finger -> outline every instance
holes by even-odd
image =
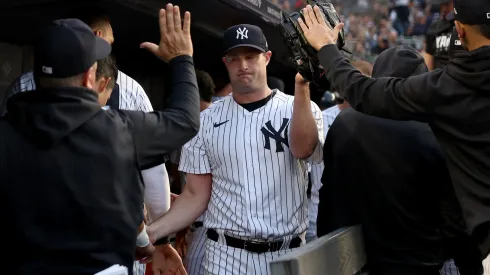
[[[158,50],[159,46],[155,44],[150,42],[145,42],[140,45],[140,48],[145,49],[149,51],[154,54],[156,54]]]
[[[301,18],[299,18],[298,21],[298,23],[304,33],[308,31],[308,28]]]
[[[182,24],[180,12],[180,8],[178,6],[174,6],[174,27],[176,32],[181,33],[182,31]]]
[[[166,7],[166,15],[167,31],[170,33],[174,32],[175,29],[174,24],[174,11],[173,13],[174,8],[172,4],[168,3]]]
[[[322,12],[319,7],[320,6],[316,6],[313,8],[316,19],[316,21],[320,24],[325,24],[324,17],[322,16]]]
[[[342,23],[340,23],[336,25],[334,29],[334,31],[335,37],[339,37],[338,36],[344,26],[344,24]]]
[[[166,13],[165,9],[160,9],[159,15],[159,19],[160,31],[161,36],[164,36],[168,31],[168,27],[166,21]]]
[[[309,21],[306,22],[308,25],[309,26],[317,25],[318,23],[312,7],[310,6],[312,5],[307,5],[306,9],[307,11]]]
[[[191,17],[191,16],[190,12],[186,11],[184,15],[184,21],[183,28],[184,34],[190,34]]]
[[[308,11],[308,8],[304,8],[303,11],[304,22],[308,27],[312,27],[313,25],[313,23]]]

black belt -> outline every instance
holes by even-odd
[[[226,241],[226,245],[232,247],[249,251],[249,252],[258,253],[272,252],[280,250],[282,246],[284,241],[282,240],[277,241],[273,242],[256,242],[248,241],[236,238],[228,235],[224,235]],[[302,241],[299,236],[295,236],[290,242],[289,249],[297,248],[301,245]],[[211,240],[217,242],[219,237],[219,235],[216,231],[212,229],[207,229],[207,237]]]
[[[197,221],[193,223],[194,228],[197,228],[195,229],[202,227],[203,227],[203,222],[199,221]]]

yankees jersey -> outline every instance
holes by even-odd
[[[120,71],[118,71],[118,75],[116,83],[119,88],[119,93],[113,96],[118,96],[119,109],[149,112],[153,111],[150,101],[144,90],[139,83],[127,75]],[[20,92],[31,91],[36,89],[33,72],[28,72],[21,75],[17,82],[16,80],[6,93],[5,100],[14,95]],[[111,94],[111,100],[113,97]]]
[[[310,198],[308,202],[309,206],[308,205],[309,224],[306,236],[308,242],[316,239],[317,233],[316,234],[317,225],[316,227],[317,222],[319,199],[319,191],[322,185],[321,179],[323,174],[324,166],[323,162],[317,164],[312,164],[309,168],[310,173],[309,173],[311,184],[311,194]],[[338,105],[325,109],[322,113],[324,126],[323,129],[323,136],[326,137],[329,129],[336,117],[340,112]]]
[[[322,114],[323,116],[324,126],[323,131],[324,129],[324,136],[326,136],[330,127],[337,116],[340,112],[338,105],[334,105],[336,106],[333,106],[324,110],[323,110]]]
[[[318,162],[322,161],[323,135],[323,121],[320,109],[315,103],[311,103],[312,112],[317,124],[320,142],[312,156],[307,160],[298,160],[292,154],[289,147],[290,121],[292,117],[293,97],[274,89],[275,93],[265,105],[253,111],[248,111],[234,101],[233,96],[228,96],[212,105],[201,113],[201,127],[198,134],[183,147],[179,171],[195,174],[212,174],[212,192],[204,223],[205,228],[211,228],[224,231],[228,234],[251,239],[269,240],[305,232],[308,222],[306,193],[307,189],[307,161]]]

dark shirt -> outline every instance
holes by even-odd
[[[320,191],[319,217],[317,223],[319,236],[345,226],[362,225],[368,263],[371,269],[389,266],[401,270],[410,268],[437,274],[440,267],[447,257],[444,253],[445,232],[458,232],[457,237],[467,237],[460,207],[456,198],[442,153],[428,125],[417,122],[401,122],[369,116],[348,108],[340,113],[330,128],[324,145],[324,161],[325,167],[322,179],[323,186]],[[443,213],[459,223],[445,223]]]
[[[328,45],[319,50],[318,57],[326,72],[327,77],[354,109],[364,113],[380,117],[399,120],[415,120],[429,124],[444,153],[451,177],[470,235],[479,246],[482,254],[481,261],[490,251],[490,190],[490,96],[490,46],[485,46],[470,52],[456,53],[445,69],[407,78],[407,79],[384,77],[374,79],[364,76],[355,69],[333,45]]]
[[[0,119],[0,207],[2,211],[2,219],[8,226],[9,236],[3,240],[3,246],[11,248],[23,248],[21,254],[10,252],[1,258],[5,274],[56,274],[91,275],[115,264],[125,265],[132,272],[136,243],[137,229],[141,221],[143,198],[143,185],[140,170],[162,163],[166,154],[184,144],[196,134],[199,128],[199,96],[192,58],[183,55],[171,61],[173,94],[170,106],[165,111],[148,113],[116,110],[102,111],[96,92],[83,88],[54,88],[21,93],[13,96],[8,102],[8,114]]]
[[[449,47],[451,39],[452,31],[454,26],[454,22],[450,21],[440,18],[432,23],[429,27],[427,34],[426,43],[426,52],[434,57],[434,69],[441,69],[448,65],[449,59]]]

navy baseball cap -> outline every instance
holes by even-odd
[[[57,78],[61,78],[73,76],[86,72],[96,61],[107,57],[111,51],[111,45],[104,40],[96,36],[89,26],[78,19],[60,19],[52,22],[43,30],[34,45],[34,73],[40,76],[47,76]]]
[[[257,49],[263,52],[268,52],[268,45],[265,37],[262,31],[258,26],[247,24],[239,24],[241,25],[236,25],[229,28],[224,32],[224,51],[225,53],[235,48],[240,47],[249,47]]]
[[[490,0],[454,0],[454,6],[455,20],[459,21],[464,24],[473,25],[490,25]]]

